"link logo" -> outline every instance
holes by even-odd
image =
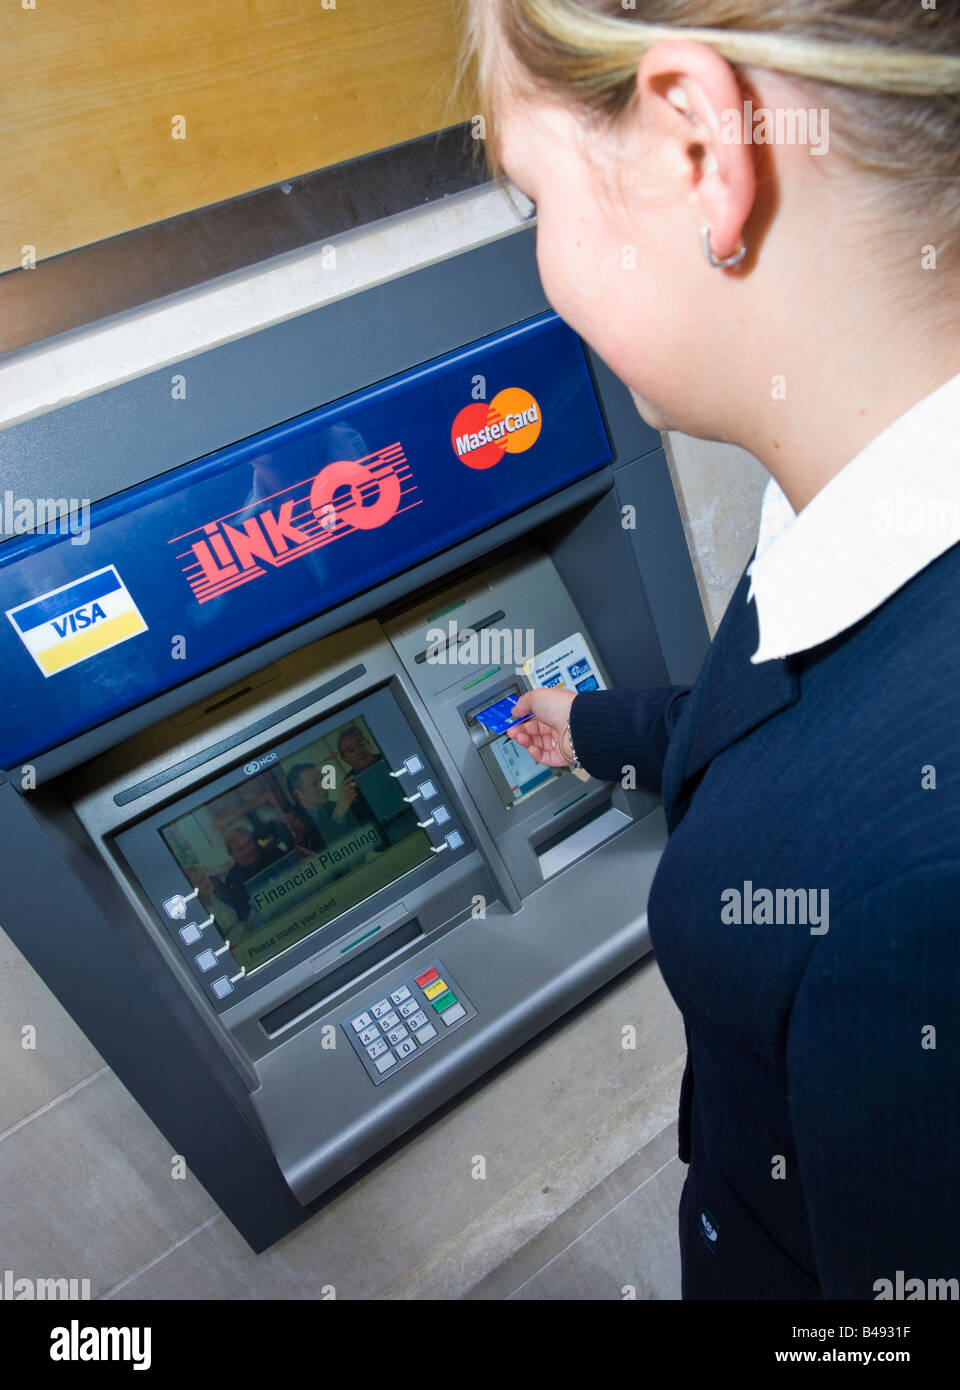
[[[452,427],[451,442],[457,457],[466,465],[475,469],[488,469],[499,463],[505,453],[521,453],[532,447],[538,439],[542,424],[542,414],[538,403],[531,393],[521,387],[503,389],[489,402],[477,402],[464,407],[457,416]]]
[[[356,461],[343,460],[330,463],[316,475],[269,496],[253,509],[249,507],[206,523],[173,539],[170,544],[187,541],[189,547],[178,555],[188,582],[199,604],[205,603],[321,548],[343,540],[357,532],[380,528],[414,502],[400,503],[415,487],[402,445],[398,442]]]

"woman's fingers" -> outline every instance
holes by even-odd
[[[532,712],[534,698],[537,693],[536,689],[526,692],[519,697],[513,709],[512,714],[512,718],[522,718]]]
[[[508,736],[523,746],[538,763],[554,767],[566,767],[567,762],[560,750],[560,742],[575,695],[567,690],[552,688],[536,688],[526,692],[518,698],[511,712],[512,718],[525,721],[511,727],[507,732]]]
[[[537,762],[556,767],[567,765],[559,751],[557,734],[551,725],[536,719],[531,719],[507,732],[527,750]]]
[[[538,721],[547,724],[558,733],[563,729],[569,716],[570,707],[576,697],[575,693],[561,688],[544,688],[540,687],[524,693],[515,704],[513,718],[519,718],[532,713]]]

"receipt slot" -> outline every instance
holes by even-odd
[[[591,690],[694,679],[708,639],[660,438],[638,418],[628,392],[543,302],[530,231],[524,231],[176,364],[189,385],[185,399],[172,399],[165,369],[9,429],[0,439],[4,472],[22,494],[57,491],[91,498],[89,536],[21,535],[0,544],[0,653],[7,674],[0,737],[0,809],[6,865],[0,884],[0,922],[254,1249],[265,1249],[542,1031],[640,960],[648,948],[644,901],[666,834],[655,795],[537,764],[504,730],[515,698],[535,685]]]

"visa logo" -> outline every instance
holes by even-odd
[[[60,638],[64,637],[69,632],[77,632],[87,628],[99,620],[106,620],[107,615],[103,607],[99,604],[94,604],[89,610],[81,608],[70,614],[61,621],[54,620],[52,625]]]
[[[147,624],[114,566],[110,565],[6,611],[6,616],[45,677],[55,675],[148,630]]]

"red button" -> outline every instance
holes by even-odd
[[[440,977],[436,968],[430,968],[425,972],[415,977],[415,983],[422,988]]]

